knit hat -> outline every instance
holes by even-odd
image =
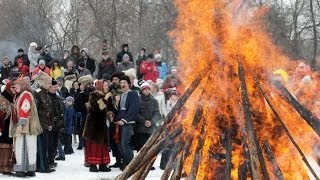
[[[53,78],[52,79],[52,85],[57,85],[57,81]]]
[[[79,83],[84,85],[85,86],[90,83],[93,83],[93,79],[91,75],[87,75],[80,77],[78,80]]]
[[[126,48],[125,47],[129,48],[128,44],[124,43],[123,45],[122,43],[122,49]]]
[[[57,77],[56,81],[63,81],[65,79],[61,76]]]
[[[157,59],[158,57],[160,59],[161,58],[161,54],[157,54],[153,57]]]
[[[42,58],[39,62],[39,65],[45,65],[45,62]]]
[[[30,47],[33,47],[31,46],[36,47],[37,47],[37,43],[33,42],[31,44],[30,42]]]
[[[74,98],[72,96],[68,96],[65,101],[68,102],[66,101],[71,101],[73,103],[74,102]]]
[[[125,75],[121,77],[120,80],[120,81],[124,80],[128,82],[128,84],[131,84],[131,81],[129,77]]]
[[[81,50],[81,54],[84,50],[88,55],[89,53],[89,52],[88,48],[82,48]]]
[[[23,52],[25,51],[21,48],[19,49],[18,50],[18,54],[19,52]]]
[[[152,89],[151,88],[150,84],[145,82],[145,83],[142,84],[140,88],[142,92],[144,89],[150,88],[148,89]]]
[[[22,63],[23,63],[23,61],[20,57],[18,60],[17,58],[17,64]]]

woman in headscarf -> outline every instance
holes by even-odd
[[[108,146],[108,132],[109,134],[108,127],[109,121],[114,115],[112,111],[110,111],[112,107],[112,95],[109,91],[108,84],[105,80],[98,80],[95,84],[96,90],[90,94],[89,99],[90,106],[89,110],[85,124],[83,135],[86,141],[85,146],[85,158],[86,162],[90,165],[90,172],[97,172],[99,171],[108,172],[112,170],[106,166],[110,163],[109,149]],[[97,165],[100,165],[98,170]]]
[[[37,135],[42,132],[42,128],[39,121],[38,114],[34,98],[31,91],[30,83],[26,81],[23,77],[19,77],[14,83],[13,87],[16,93],[14,98],[14,102],[11,121],[10,124],[9,136],[14,138],[14,150],[16,159],[16,163],[12,169],[16,172],[15,176],[20,177],[31,176],[35,176],[36,167],[37,139]]]

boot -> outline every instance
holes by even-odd
[[[65,161],[65,157],[57,156],[59,157],[55,158],[55,160],[60,161]]]
[[[26,174],[26,176],[33,177],[37,176],[36,175],[34,171],[28,171]]]
[[[105,165],[100,165],[99,167],[99,171],[104,172],[109,172],[112,170]]]
[[[89,171],[92,172],[98,172],[97,166],[95,165],[90,165]]]
[[[24,172],[17,172],[13,175],[16,177],[26,177],[26,173]]]

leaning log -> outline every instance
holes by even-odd
[[[226,160],[225,175],[225,179],[227,180],[231,180],[232,160],[231,162],[232,158],[232,143],[231,132],[230,128],[227,128],[226,133],[226,142],[225,146],[226,152]]]
[[[175,163],[176,160],[179,153],[182,152],[182,142],[179,142],[174,146],[173,151],[170,157],[166,167],[161,177],[161,180],[167,180],[169,177],[174,167]]]
[[[318,135],[319,137],[320,135],[320,121],[319,121],[313,116],[311,112],[297,101],[293,96],[281,83],[276,81],[275,83],[274,81],[275,86],[279,89],[281,97],[285,99],[300,115],[313,129]]]
[[[181,153],[178,158],[177,160],[177,164],[174,171],[172,176],[171,176],[170,180],[179,180],[181,179],[183,166],[184,160],[183,161],[184,157],[183,158],[184,154],[185,153]]]
[[[275,157],[273,153],[269,144],[268,140],[265,140],[263,143],[263,145],[264,151],[267,156],[268,161],[271,163],[273,171],[273,173],[277,180],[282,180],[284,179],[283,176],[282,172],[276,161]]]
[[[249,100],[246,83],[244,69],[242,64],[239,60],[238,65],[238,72],[241,85],[242,102],[244,111],[245,121],[245,127],[247,134],[247,140],[249,151],[250,157],[250,161],[252,176],[253,179],[269,179],[269,176],[267,170],[262,153],[261,149],[260,149],[257,137],[254,129],[253,124],[251,117],[250,103]],[[262,169],[262,175],[261,173],[260,169],[261,171]]]

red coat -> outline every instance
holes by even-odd
[[[31,75],[32,78],[38,74],[40,70],[39,66],[38,68],[37,66],[32,72],[32,77]],[[45,67],[43,71],[42,69],[42,71],[50,76],[51,72],[50,74],[50,69],[47,67]]]
[[[23,76],[29,76],[29,67],[27,65],[23,65],[19,67],[18,65],[18,67],[19,73],[20,71],[22,75],[23,73]]]
[[[155,62],[149,61],[145,61],[143,62],[142,62],[139,68],[139,69],[141,73],[142,75],[143,73],[143,78],[145,81],[150,80],[154,81],[152,82],[156,82],[156,81],[159,77],[159,73],[156,65]]]

